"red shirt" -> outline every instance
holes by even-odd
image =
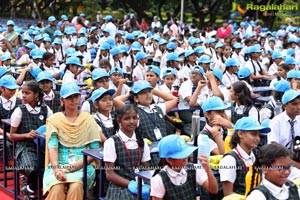
[[[223,27],[221,27],[217,29],[217,33],[216,33],[219,37],[219,38],[223,39],[227,36],[231,34],[231,28],[229,27],[227,27],[224,31]]]

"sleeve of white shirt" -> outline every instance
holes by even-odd
[[[82,105],[81,110],[82,111],[90,113],[90,105],[89,101],[84,101]]]
[[[249,111],[249,117],[250,117],[257,120],[258,122],[259,120],[259,114],[257,109],[253,106]]]
[[[53,115],[53,111],[51,110],[49,106],[47,106],[47,118],[51,117]]]
[[[207,174],[203,167],[201,168],[196,168],[196,181],[198,185],[202,186],[203,184],[208,178]],[[196,165],[198,166],[197,163]]]
[[[234,157],[230,155],[226,155],[228,156],[223,157],[220,162],[219,166],[220,180],[221,182],[228,181],[232,183],[234,183],[236,179],[236,161]]]
[[[278,143],[280,138],[279,137],[280,133],[279,135],[280,129],[280,123],[277,117],[274,117],[270,122],[270,127],[271,131],[268,135],[268,143],[275,142],[277,142]]]
[[[163,198],[165,195],[165,191],[166,193],[165,189],[161,176],[158,174],[153,177],[152,177],[150,182],[151,188],[150,196],[151,196],[159,198]]]
[[[150,149],[147,143],[145,141],[144,144],[144,150],[141,162],[146,162],[151,160],[150,153]]]
[[[263,193],[260,191],[256,189],[257,190],[253,190],[250,194],[250,195],[247,196],[246,200],[259,200],[257,199],[262,200],[267,200]]]
[[[157,104],[158,108],[159,106],[160,108],[161,109],[164,116],[166,115],[166,107],[165,103],[161,103]]]
[[[11,116],[11,126],[14,127],[19,127],[19,126],[21,122],[22,116],[22,112],[20,108],[18,106],[14,111]]]
[[[103,161],[105,162],[109,162],[113,163],[115,162],[117,157],[114,141],[114,139],[110,138],[106,140],[104,144],[103,153]]]

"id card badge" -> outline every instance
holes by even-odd
[[[76,163],[76,159],[74,155],[72,155],[72,154],[68,156],[68,163],[71,164],[75,164]]]
[[[155,136],[157,140],[160,140],[162,137],[162,135],[159,129],[157,128],[155,128],[154,131]]]

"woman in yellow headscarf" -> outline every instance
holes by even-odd
[[[46,166],[43,181],[43,189],[44,193],[49,192],[47,198],[52,200],[79,199],[83,199],[83,186],[82,182],[83,174],[83,155],[81,151],[88,148],[100,148],[100,135],[98,126],[93,117],[89,113],[79,111],[80,97],[79,87],[74,83],[69,83],[67,84],[63,84],[60,92],[61,98],[61,102],[63,106],[63,111],[55,114],[47,120],[46,149],[46,156],[45,160]],[[89,164],[87,167],[87,184],[90,188],[95,177],[95,170],[93,166]],[[70,186],[66,195],[65,193],[65,186]],[[88,162],[92,163],[92,158],[88,158]]]

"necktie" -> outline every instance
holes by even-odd
[[[292,140],[293,140],[295,136],[294,125],[295,121],[293,121],[289,120],[290,125],[291,127],[290,131],[292,136]]]

